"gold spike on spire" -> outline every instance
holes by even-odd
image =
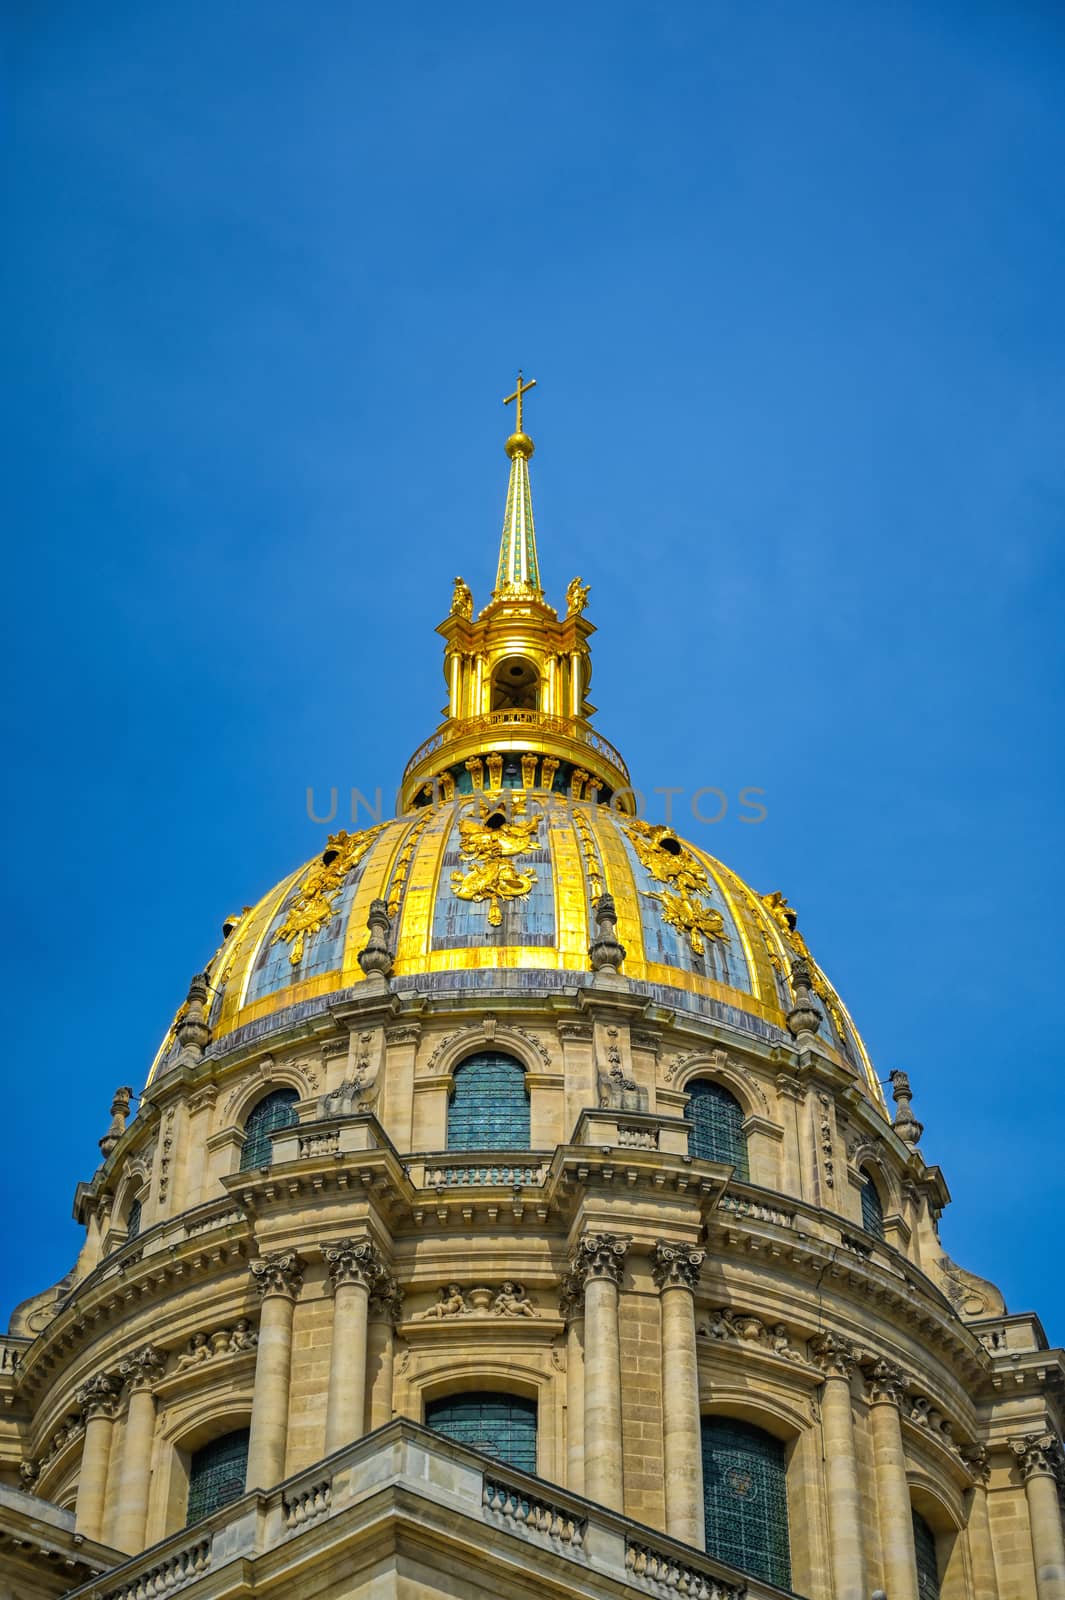
[[[505,449],[511,464],[495,591],[497,596],[509,592],[542,594],[539,573],[528,464],[535,448],[532,440],[524,431],[524,396],[537,384],[535,379],[525,382],[520,370],[515,391],[504,399],[504,405],[516,402],[516,430],[506,441]]]

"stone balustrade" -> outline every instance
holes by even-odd
[[[475,1156],[451,1157],[428,1156],[415,1158],[407,1166],[408,1175],[416,1188],[434,1188],[516,1186],[541,1186],[546,1180],[551,1159],[545,1152],[542,1156],[521,1154],[489,1161],[478,1161]]]
[[[148,1600],[149,1596],[177,1593],[194,1582],[204,1598],[233,1592],[234,1584],[255,1584],[257,1557],[268,1555],[271,1581],[284,1593],[283,1548],[295,1573],[301,1561],[300,1536],[313,1527],[316,1550],[327,1549],[331,1535],[349,1563],[358,1532],[380,1528],[383,1516],[396,1519],[399,1539],[453,1537],[464,1547],[477,1547],[485,1563],[513,1561],[515,1539],[548,1549],[565,1565],[567,1589],[575,1596],[601,1596],[604,1577],[634,1595],[684,1596],[697,1600],[785,1600],[785,1591],[741,1574],[697,1550],[537,1478],[494,1463],[406,1419],[398,1419],[267,1492],[254,1489],[218,1512],[116,1568],[102,1585],[99,1578],[72,1591],[67,1600]]]

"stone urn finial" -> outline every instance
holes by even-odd
[[[211,1035],[206,1016],[209,992],[207,975],[201,972],[194,975],[190,983],[183,1015],[176,1030],[178,1042],[184,1052],[196,1059],[202,1058],[205,1047]]]
[[[910,1149],[915,1149],[923,1132],[923,1125],[916,1119],[911,1106],[912,1095],[908,1074],[900,1069],[895,1069],[889,1073],[893,1098],[898,1108],[893,1123],[894,1130]]]
[[[117,1145],[126,1127],[133,1091],[131,1086],[123,1086],[115,1090],[111,1106],[111,1122],[106,1134],[98,1142],[105,1160]]]
[[[377,975],[387,979],[393,971],[393,958],[391,948],[391,922],[385,901],[379,898],[372,901],[368,912],[367,925],[369,932],[368,942],[358,955],[359,965],[366,976]]]
[[[596,935],[589,948],[590,959],[593,970],[615,975],[626,957],[626,951],[617,938],[617,917],[614,899],[609,893],[603,893],[595,903]]]
[[[795,998],[793,1007],[788,1013],[786,1019],[788,1030],[797,1039],[803,1034],[815,1034],[822,1020],[822,1015],[813,998],[813,980],[809,962],[803,957],[795,957],[791,963],[791,982]]]

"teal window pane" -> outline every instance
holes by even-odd
[[[873,1179],[867,1174],[863,1174],[860,1191],[862,1223],[864,1229],[878,1238],[884,1239],[884,1213],[881,1198]]]
[[[517,1396],[487,1392],[472,1392],[431,1402],[426,1408],[426,1426],[459,1443],[515,1468],[530,1473],[536,1473],[537,1406],[534,1401]]]
[[[244,1493],[248,1454],[249,1429],[240,1429],[217,1438],[193,1454],[190,1461],[187,1525],[195,1522],[237,1499]]]
[[[791,1580],[784,1446],[780,1441],[749,1424],[732,1418],[708,1417],[702,1421],[702,1451],[706,1544],[708,1554],[746,1573],[787,1589]]]
[[[919,1600],[940,1600],[941,1593],[935,1535],[932,1529],[918,1512],[912,1511],[912,1520],[917,1572]]]
[[[295,1107],[299,1097],[294,1089],[281,1089],[273,1092],[257,1103],[247,1117],[239,1170],[244,1171],[270,1165],[273,1152],[269,1137],[271,1132],[294,1124],[297,1120]]]
[[[127,1241],[135,1239],[140,1232],[142,1212],[142,1200],[137,1196],[130,1207],[127,1219],[126,1233]]]
[[[695,1157],[734,1166],[736,1177],[745,1180],[750,1176],[745,1133],[743,1129],[744,1111],[734,1097],[722,1086],[709,1080],[696,1080],[688,1085],[689,1099],[684,1112],[685,1118],[692,1126],[689,1142],[689,1153]]]
[[[524,1070],[520,1062],[502,1053],[486,1052],[466,1059],[455,1070],[453,1091],[448,1109],[447,1148],[461,1150],[491,1149],[500,1150],[528,1149],[530,1142],[530,1110]]]

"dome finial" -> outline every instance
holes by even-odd
[[[515,592],[542,596],[538,565],[528,464],[535,448],[532,439],[524,432],[524,396],[537,384],[535,379],[525,382],[520,369],[515,391],[504,399],[503,404],[516,403],[515,430],[506,441],[505,449],[511,464],[495,591],[496,596]]]

